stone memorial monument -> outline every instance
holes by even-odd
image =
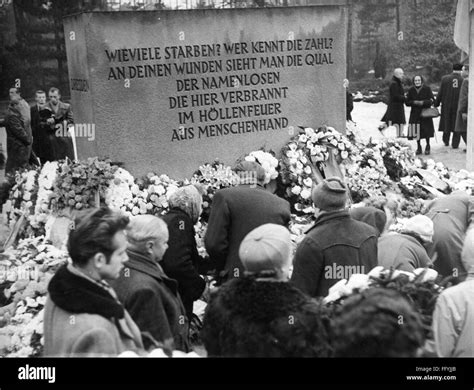
[[[316,127],[327,124],[345,132],[345,92],[343,86],[346,69],[346,20],[343,0],[327,5],[282,8],[242,9],[218,9],[175,11],[107,12],[82,13],[64,18],[64,24],[72,103],[75,119],[76,144],[79,159],[95,156],[106,157],[123,164],[133,175],[141,175],[151,171],[168,174],[175,178],[189,177],[200,164],[218,159],[231,165],[243,154],[262,148],[278,153],[286,141],[298,131],[298,126]]]

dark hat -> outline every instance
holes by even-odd
[[[455,63],[454,65],[453,63],[453,70],[456,71],[461,71],[463,67],[463,64],[459,63]]]
[[[345,207],[347,199],[347,191],[346,187],[344,183],[340,178],[336,177],[332,177],[324,180],[319,184],[313,188],[312,195],[312,199],[316,207],[324,211],[328,211],[339,210]]]
[[[248,161],[244,160],[237,164],[237,166],[233,169],[238,174],[241,179],[249,179],[250,176],[255,179],[256,178],[258,182],[263,182],[265,179],[265,170],[259,163],[252,161]],[[249,173],[249,177],[245,175]],[[245,182],[245,180],[242,181]],[[251,180],[246,180],[249,181]]]

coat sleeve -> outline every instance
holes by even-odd
[[[27,146],[31,143],[30,142],[28,135],[24,127],[23,126],[21,119],[17,116],[13,115],[9,115],[7,119],[7,125],[13,137],[17,139],[25,145]]]
[[[441,294],[437,300],[433,316],[433,330],[436,352],[439,357],[452,357],[457,341],[456,323],[458,319],[458,315],[452,310],[456,308],[454,307],[445,294]]]
[[[229,249],[230,210],[224,197],[218,191],[214,197],[207,230],[205,238],[205,247],[211,259],[216,262],[217,269],[221,270],[224,268]]]
[[[414,92],[413,88],[410,88],[407,94],[407,97],[405,102],[406,106],[413,106],[414,99]]]
[[[73,118],[73,114],[72,110],[71,105],[68,105],[67,108],[64,119],[66,120],[68,125],[73,124],[74,122]]]
[[[434,100],[434,96],[432,91],[430,87],[426,86],[426,97],[427,98],[423,99],[423,108],[428,108],[432,105]]]
[[[73,345],[70,353],[75,356],[116,356],[122,352],[117,350],[115,341],[112,335],[105,328],[92,328],[80,336]]]
[[[458,107],[458,111],[462,114],[463,113],[467,113],[468,107],[468,79],[465,79],[462,84],[460,94]]]
[[[140,330],[145,332],[149,332],[156,341],[166,344],[172,342],[173,336],[164,307],[162,299],[159,293],[149,288],[143,288],[135,291],[127,300],[126,306],[129,313]]]
[[[323,269],[322,270],[323,261],[319,250],[311,240],[307,238],[305,238],[298,247],[296,252],[293,264],[293,270],[291,278],[292,284],[303,292],[311,296],[315,296],[319,286],[318,285]]]
[[[399,88],[397,84],[398,83],[393,82],[390,86],[390,95],[393,102],[404,103],[405,101],[405,97],[402,89],[402,93],[400,94]]]

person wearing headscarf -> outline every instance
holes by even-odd
[[[195,231],[194,226],[199,219],[202,209],[202,197],[197,188],[192,185],[188,185],[180,188],[170,196],[169,201],[170,211],[163,218],[167,225],[169,234],[168,247],[163,258],[162,265],[164,271],[170,278],[175,279],[178,283],[178,289],[186,311],[189,320],[191,320],[193,309],[193,302],[200,298],[206,287],[206,283],[204,279],[198,272],[200,264],[205,260],[198,253],[195,237]]]
[[[245,269],[245,275],[229,280],[213,292],[205,313],[201,334],[208,356],[231,357],[327,357],[329,352],[329,338],[320,317],[320,305],[288,282],[291,259],[291,237],[287,228],[276,224],[264,224],[249,232],[240,244],[239,255]]]
[[[418,268],[432,267],[432,263],[427,253],[426,246],[432,242],[434,231],[433,222],[428,217],[421,215],[416,215],[408,220],[400,233],[393,232],[382,236],[378,242],[378,264],[386,269],[393,267],[394,269],[411,272]]]
[[[261,165],[255,162],[243,161],[234,168],[239,178],[239,185],[218,191],[214,196],[205,239],[205,245],[211,260],[216,262],[218,274],[218,283],[224,282],[229,279],[241,276],[244,270],[238,255],[238,250],[243,239],[250,231],[263,224],[272,223],[288,227],[291,215],[289,202],[267,191],[263,185],[265,178],[265,171]]]
[[[466,280],[452,287],[445,289],[438,297],[433,315],[433,323],[434,347],[438,357],[474,357],[474,230],[469,230],[465,239],[461,257],[463,263],[468,275]]]
[[[434,96],[430,87],[424,84],[423,76],[419,75],[413,76],[413,85],[408,92],[405,104],[411,108],[409,123],[408,139],[416,138],[417,142],[417,149],[416,154],[422,154],[421,139],[425,139],[426,145],[425,152],[426,156],[430,154],[430,140],[434,135],[434,127],[432,118],[424,118],[421,116],[423,109],[431,107],[434,101]]]

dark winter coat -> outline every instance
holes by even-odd
[[[194,226],[190,217],[183,211],[174,207],[169,213],[162,217],[167,224],[169,234],[168,247],[161,264],[164,271],[168,277],[175,279],[178,283],[178,289],[189,319],[191,319],[193,311],[193,302],[201,297],[206,285],[205,280],[199,275],[198,271],[199,263],[204,260],[199,256],[195,239],[195,233]]]
[[[291,280],[295,287],[312,296],[327,296],[330,287],[342,279],[349,277],[348,273],[367,273],[377,265],[377,241],[378,233],[376,229],[363,222],[357,221],[351,218],[348,211],[327,212],[319,216],[313,226],[307,231],[306,236],[299,245],[295,254],[293,271]],[[345,272],[336,272],[342,269]],[[338,277],[342,274],[346,275],[342,277]]]
[[[33,139],[33,150],[37,157],[40,158],[42,164],[48,161],[53,161],[54,159],[52,148],[53,148],[51,140],[54,136],[54,132],[46,122],[41,117],[39,109],[37,103],[31,107],[31,124]]]
[[[211,259],[215,261],[219,270],[223,270],[221,277],[223,281],[232,278],[242,276],[244,269],[238,254],[240,245],[245,236],[256,227],[269,223],[287,226],[290,220],[290,206],[287,201],[272,194],[259,185],[254,188],[250,185],[238,185],[240,186],[220,190],[214,196],[207,230],[205,238],[205,245]]]
[[[423,84],[418,91],[414,85],[409,89],[406,100],[406,105],[411,107],[409,122],[410,126],[409,135],[413,135],[413,138],[417,138],[419,133],[419,139],[434,137],[434,127],[432,118],[422,118],[421,115],[423,108],[429,108],[433,104],[434,98],[431,88]],[[414,101],[418,101],[416,100],[424,102],[422,106],[414,105]]]
[[[401,80],[394,76],[390,85],[389,90],[389,100],[386,112],[382,119],[382,121],[387,123],[388,125],[395,124],[405,124],[406,122],[404,107],[405,98],[403,86]]]
[[[167,277],[158,265],[143,255],[131,250],[127,251],[129,258],[119,278],[110,283],[116,292],[120,300],[142,332],[149,332],[156,341],[163,343],[171,348],[174,340],[174,348],[188,352],[188,323],[183,305],[177,289],[177,282]]]
[[[469,80],[467,77],[463,82],[461,88],[457,113],[456,122],[455,132],[460,133],[467,132],[467,120],[462,118],[462,113],[467,114],[468,110]]]
[[[453,194],[433,200],[429,205],[425,214],[433,221],[434,227],[433,245],[429,249],[429,254],[434,260],[434,269],[444,276],[452,276],[455,269],[460,279],[464,279],[467,273],[461,260],[461,254],[467,229],[474,220],[474,199],[463,193],[457,192]]]
[[[47,103],[54,115],[56,124],[51,126],[51,131],[54,131],[54,134],[50,139],[52,147],[52,152],[54,160],[64,159],[67,157],[72,160],[74,159],[74,152],[72,138],[66,135],[65,131],[65,127],[73,124],[73,116],[70,104],[62,102],[58,102],[58,111],[54,113],[54,109],[51,103]],[[55,130],[60,123],[63,127],[63,132],[58,134],[57,135]]]
[[[12,172],[22,167],[26,167],[30,158],[32,147],[32,136],[25,124],[25,121],[22,116],[17,104],[9,104],[8,111],[5,122],[7,137],[7,159],[5,171],[8,173]]]
[[[444,132],[453,132],[456,124],[456,118],[461,87],[463,82],[463,78],[460,73],[453,73],[443,77],[441,83],[439,91],[434,104],[437,108],[441,103],[441,115],[439,125],[439,131]]]
[[[211,295],[211,299],[206,309],[201,336],[209,356],[240,357],[327,357],[327,349],[324,341],[328,339],[322,327],[317,304],[307,296],[287,282],[257,281],[249,276],[231,280],[224,284],[215,292]]]
[[[346,120],[348,121],[352,121],[352,117],[351,113],[353,109],[354,105],[353,100],[353,95],[347,89],[346,92]]]
[[[387,269],[391,267],[398,270],[412,272],[418,268],[430,267],[432,263],[428,255],[426,250],[420,242],[415,238],[406,234],[390,233],[381,237],[378,242],[378,264]]]

